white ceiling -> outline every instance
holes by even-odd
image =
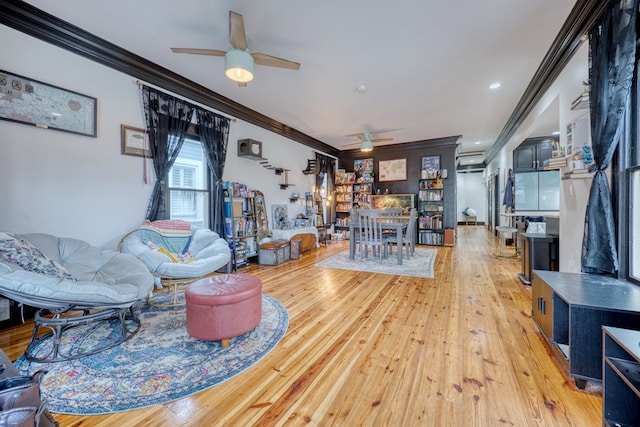
[[[88,3],[84,0],[29,0],[28,3],[190,79],[222,95],[339,149],[357,148],[355,134],[368,131],[379,137],[391,137],[398,143],[461,135],[460,152],[487,151],[497,138],[576,0],[399,0],[327,0],[323,1],[291,0],[250,1],[240,0],[192,0],[186,1],[150,0],[115,0]],[[171,53],[170,47],[189,47],[228,50],[228,10],[243,14],[250,51],[272,55],[302,63],[299,71],[257,66],[254,80],[246,87],[239,87],[224,76],[224,58]],[[495,91],[488,88],[494,81],[503,85]],[[356,90],[358,84],[366,85],[367,90],[361,93]]]

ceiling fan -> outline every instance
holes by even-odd
[[[241,14],[231,11],[229,13],[229,38],[232,49],[226,51],[210,49],[186,48],[170,48],[175,53],[182,53],[215,56],[220,56],[225,58],[225,73],[228,78],[237,82],[239,86],[247,86],[247,83],[253,79],[254,64],[295,70],[299,70],[300,64],[295,62],[269,55],[260,53],[250,53],[247,46],[247,42],[243,18]]]
[[[360,144],[360,151],[365,152],[371,152],[373,149],[373,144],[379,142],[384,142],[393,141],[394,139],[390,137],[384,138],[371,138],[371,134],[369,132],[355,135],[359,138],[360,142],[352,144],[346,146]]]

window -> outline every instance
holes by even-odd
[[[629,225],[629,239],[628,243],[629,255],[629,277],[640,282],[640,223],[637,218],[640,218],[640,168],[633,168],[629,175],[629,198],[630,202]]]
[[[631,126],[630,137],[622,137],[619,150],[621,166],[619,175],[623,180],[618,187],[618,199],[622,202],[619,211],[620,227],[622,231],[622,242],[620,246],[620,263],[622,267],[621,271],[627,279],[640,284],[640,225],[640,107],[640,86],[639,82],[640,68],[640,61],[636,61],[636,70],[632,89],[629,126]],[[622,133],[626,136],[627,132]]]
[[[183,220],[191,223],[192,227],[209,228],[209,211],[210,189],[208,177],[209,173],[200,141],[192,137],[185,140],[178,157],[169,173],[169,194],[168,199],[170,218]]]

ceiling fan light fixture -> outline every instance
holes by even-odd
[[[228,78],[239,83],[247,83],[253,79],[254,67],[254,62],[253,58],[248,51],[244,51],[239,49],[230,49],[225,55],[225,73]]]
[[[367,139],[366,139],[361,142],[360,149],[361,152],[371,152],[373,149],[373,144],[371,140]]]

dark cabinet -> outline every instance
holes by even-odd
[[[578,387],[584,388],[587,381],[600,381],[603,377],[603,367],[602,326],[609,326],[631,329],[637,328],[640,324],[640,287],[630,282],[605,276],[577,273],[569,273],[535,270],[532,276],[532,312],[533,318],[549,344],[553,352],[575,380]]]
[[[552,156],[553,147],[551,143],[551,138],[542,139],[542,140],[536,138],[532,140],[526,140],[517,148],[513,151],[513,159],[514,171],[531,171],[544,170],[544,161],[550,159]]]
[[[640,339],[640,332],[631,330],[611,327],[603,327],[603,334],[603,425],[610,426],[635,426],[640,425],[640,355],[638,343]]]
[[[549,343],[553,341],[553,290],[549,285],[542,281],[539,281],[532,289],[532,312],[533,318]]]

